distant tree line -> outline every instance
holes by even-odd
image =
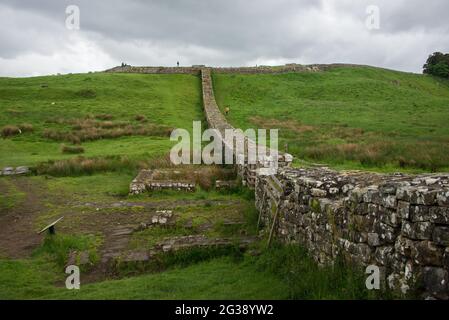
[[[440,52],[436,52],[429,56],[429,57],[423,67],[423,73],[445,78],[449,78],[449,54],[444,54]]]

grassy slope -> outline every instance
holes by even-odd
[[[85,286],[78,292],[69,291],[65,289],[57,290],[52,294],[44,295],[43,298],[50,299],[54,298],[63,299],[191,299],[271,299],[288,298],[285,295],[287,290],[286,286],[271,274],[256,272],[249,266],[234,262],[227,257],[200,263],[184,268],[178,268],[161,273],[104,282]]]
[[[154,75],[94,73],[92,74],[83,74],[26,78],[15,79],[11,78],[0,78],[0,127],[7,125],[18,125],[29,122],[34,128],[34,133],[25,133],[13,138],[0,140],[0,166],[32,165],[42,161],[73,157],[60,152],[60,143],[42,138],[42,132],[45,128],[64,129],[62,125],[46,123],[47,120],[58,118],[69,119],[81,118],[89,114],[110,114],[118,121],[129,121],[139,114],[145,115],[150,123],[160,124],[187,129],[192,128],[192,120],[203,120],[200,84],[198,77],[187,75]],[[168,152],[172,144],[168,138],[146,137],[135,136],[82,143],[86,151],[85,156],[127,155],[133,157],[159,156]],[[86,89],[95,91],[96,97],[90,98],[79,94]]]
[[[356,281],[345,271],[317,270],[315,264],[305,256],[284,248],[265,253],[260,257],[245,257],[243,261],[236,261],[228,257],[197,263],[186,268],[176,267],[162,273],[145,275],[119,280],[112,280],[83,286],[81,292],[70,292],[63,288],[55,287],[55,283],[62,285],[65,275],[59,265],[67,255],[68,246],[81,247],[86,245],[80,235],[59,233],[68,239],[61,247],[53,248],[40,247],[32,258],[24,260],[0,259],[0,298],[10,299],[31,298],[78,298],[82,299],[97,298],[163,299],[176,298],[242,298],[249,299],[272,298],[340,298],[369,297],[363,288],[363,281]],[[80,118],[89,113],[106,113],[114,115],[114,120],[130,120],[137,114],[144,114],[152,122],[190,129],[192,120],[202,119],[199,79],[191,76],[165,75],[85,74],[53,77],[44,77],[24,79],[0,79],[0,126],[8,124],[33,123],[35,133],[27,133],[15,138],[0,140],[0,167],[6,165],[34,164],[45,160],[72,157],[60,154],[59,143],[40,138],[43,128],[59,125],[44,123],[50,118]],[[27,178],[34,183],[45,186],[51,194],[64,199],[70,199],[72,204],[87,202],[114,202],[126,199],[129,181],[134,177],[130,172],[115,172],[88,176],[45,179],[41,176]],[[83,143],[87,156],[100,156],[126,154],[136,158],[156,156],[168,152],[171,144],[164,138],[134,136]],[[43,197],[42,201],[46,208],[35,221],[36,228],[63,214],[72,213],[78,218],[74,223],[88,219],[89,215],[106,214],[111,210],[94,211],[88,208],[68,207],[66,203],[54,204],[52,199]],[[157,194],[150,198],[141,196],[127,200],[150,201],[189,199],[240,199],[239,195],[224,195],[214,192],[201,191],[191,194],[169,193]],[[201,213],[194,218],[202,220],[207,214],[224,213],[223,207],[206,206],[180,210],[183,217],[190,218],[193,213]],[[8,178],[3,178],[5,187],[12,192],[2,195],[5,209],[23,201],[24,195],[10,187]],[[152,242],[157,235],[142,234],[137,235],[133,242],[140,246],[146,242]],[[82,98],[76,93],[84,89],[93,89],[97,94],[96,98]],[[69,218],[61,222],[60,230],[72,230]],[[253,95],[242,91],[242,96]],[[234,105],[231,116],[236,116]],[[44,82],[49,88],[40,87]],[[278,96],[287,93],[280,90]],[[297,75],[283,75],[288,78]]]
[[[57,195],[58,199],[68,199],[70,203],[56,203],[43,192],[41,198],[46,209],[34,222],[34,229],[38,229],[63,214],[66,218],[59,224],[56,242],[44,242],[29,259],[18,260],[0,259],[0,299],[207,299],[283,299],[287,298],[310,299],[334,299],[375,298],[364,287],[363,274],[357,274],[346,268],[330,269],[318,269],[315,263],[297,246],[285,247],[277,246],[267,251],[265,240],[256,245],[262,254],[258,256],[245,255],[242,259],[234,259],[233,255],[205,261],[193,260],[185,256],[179,265],[168,265],[169,269],[159,273],[153,273],[116,280],[111,280],[85,285],[81,277],[82,287],[79,292],[68,291],[63,286],[66,275],[62,272],[69,250],[83,251],[89,249],[94,253],[103,240],[100,234],[94,230],[103,228],[104,223],[118,216],[133,216],[145,214],[145,209],[133,212],[129,209],[102,209],[98,211],[93,207],[82,206],[83,203],[114,203],[121,200],[133,202],[155,202],[177,200],[243,200],[240,194],[225,194],[213,191],[207,192],[201,190],[194,193],[167,192],[158,194],[133,196],[127,195],[127,187],[132,175],[121,173],[107,173],[88,176],[46,178],[39,176],[26,178],[30,184],[40,186],[40,190]],[[217,221],[223,216],[229,219],[238,218],[245,206],[249,206],[254,201],[244,200],[241,207],[209,205],[186,207],[180,206],[174,210],[180,219],[193,218],[193,224]],[[144,248],[160,237],[176,235],[178,230],[174,229],[169,232],[163,233],[144,231],[133,235],[130,245]],[[212,236],[232,236],[240,230],[224,230],[218,225],[210,231]],[[257,215],[252,211],[246,219],[251,226],[256,225]],[[12,178],[3,178],[0,183],[7,186]],[[230,213],[235,207],[238,211]],[[196,231],[189,229],[189,234]]]
[[[423,170],[447,170],[449,160],[449,82],[422,75],[411,74],[369,67],[361,68],[336,68],[327,72],[311,73],[297,73],[277,75],[237,75],[217,74],[213,76],[217,101],[221,108],[229,106],[231,111],[228,117],[232,124],[241,128],[255,127],[280,129],[281,145],[288,141],[290,152],[299,157],[314,161],[322,161],[337,166],[349,168],[357,168],[362,166],[379,170],[396,170],[400,167],[416,171]]]
[[[277,246],[255,257],[247,255],[239,258],[233,257],[220,257],[182,267],[174,265],[164,272],[142,275],[116,280],[108,280],[98,283],[84,284],[81,273],[81,291],[70,291],[64,288],[65,275],[62,271],[63,267],[58,267],[42,255],[47,249],[40,250],[41,254],[30,260],[0,260],[0,299],[390,299],[394,297],[382,291],[376,293],[365,289],[365,275],[359,270],[354,270],[343,265],[337,265],[333,267],[318,268],[311,258],[297,246]]]

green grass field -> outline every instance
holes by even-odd
[[[93,73],[58,76],[37,77],[20,79],[8,78],[0,78],[0,128],[8,125],[19,126],[23,124],[32,124],[32,132],[25,131],[21,134],[0,140],[0,167],[5,166],[34,165],[44,161],[70,158],[74,155],[61,153],[61,143],[71,145],[70,141],[55,141],[44,136],[45,129],[61,133],[70,133],[74,125],[73,121],[82,121],[87,118],[97,121],[99,125],[112,127],[108,133],[114,134],[114,126],[123,126],[127,125],[136,127],[163,126],[170,128],[192,128],[192,120],[203,120],[200,82],[198,77],[187,75],[150,75]],[[80,143],[85,150],[82,156],[89,157],[125,155],[132,159],[146,159],[167,154],[173,144],[166,135],[162,136],[149,135],[120,136],[114,139],[96,139]],[[144,116],[146,121],[142,123],[135,119],[137,115]],[[86,128],[85,133],[92,134],[87,130],[93,128]]]
[[[287,143],[289,152],[301,159],[313,162],[325,163],[338,168],[355,169],[361,168],[379,171],[444,171],[449,169],[449,82],[428,76],[400,72],[370,67],[338,67],[325,72],[307,73],[244,75],[215,74],[213,78],[217,102],[221,109],[230,107],[229,120],[235,127],[244,128],[280,128],[280,149]]]
[[[16,240],[0,237],[0,299],[354,299],[391,298],[381,292],[374,295],[365,289],[363,273],[340,264],[320,269],[300,247],[276,245],[267,250],[265,241],[256,242],[250,250],[255,254],[226,251],[187,252],[158,262],[157,269],[143,270],[131,267],[119,275],[95,278],[91,284],[83,283],[80,292],[64,289],[64,268],[69,252],[87,250],[96,264],[111,231],[118,226],[148,222],[157,209],[173,209],[177,218],[174,228],[156,227],[133,232],[125,250],[149,249],[166,237],[204,234],[210,237],[237,237],[256,234],[257,215],[252,192],[243,188],[221,193],[212,187],[199,189],[193,193],[163,192],[134,196],[129,194],[129,184],[141,167],[155,168],[167,166],[166,156],[172,146],[167,133],[172,128],[192,129],[192,120],[204,120],[199,76],[90,73],[17,79],[0,77],[0,167],[25,165],[34,167],[33,175],[24,177],[0,177],[0,228]],[[379,171],[424,171],[447,170],[449,161],[449,84],[434,78],[372,68],[337,68],[327,72],[272,75],[214,75],[215,94],[220,108],[230,107],[229,121],[236,127],[281,128],[281,144],[288,143],[289,151],[301,159],[296,163],[325,162],[336,168],[366,168]],[[36,238],[36,231],[63,215],[54,239]],[[213,173],[200,177],[211,186],[217,177]],[[22,236],[31,245],[23,247]],[[225,225],[230,219],[239,223]]]

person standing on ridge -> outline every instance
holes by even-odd
[[[177,61],[177,67],[179,67],[179,61]]]

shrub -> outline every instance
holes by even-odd
[[[135,116],[135,120],[141,122],[146,122],[147,120],[145,116],[141,114]]]
[[[62,153],[75,154],[84,153],[84,148],[80,146],[72,146],[62,145],[61,148]]]
[[[94,116],[96,117],[95,118],[99,119],[100,120],[112,120],[113,118],[114,117],[110,114],[98,114]]]
[[[171,134],[172,128],[163,126],[151,125],[144,127],[130,125],[124,122],[115,122],[107,121],[100,123],[92,123],[92,120],[86,120],[77,123],[73,127],[73,131],[71,132],[52,130],[54,129],[45,129],[42,134],[45,138],[57,141],[67,141],[76,144],[85,141],[92,141],[101,139],[116,138],[127,136],[139,135],[144,136],[159,136],[166,137]]]
[[[262,252],[260,256],[248,258],[245,262],[250,264],[260,271],[271,273],[275,275],[285,282],[289,289],[288,293],[289,299],[368,299],[391,298],[388,291],[380,290],[376,292],[366,290],[365,283],[365,276],[362,268],[358,268],[345,261],[344,257],[339,257],[334,265],[326,266],[318,266],[306,249],[297,245],[283,245],[275,242],[271,247]]]
[[[36,173],[40,175],[45,174],[56,176],[76,176],[88,174],[92,174],[97,172],[114,171],[127,170],[131,169],[133,170],[137,168],[137,163],[130,160],[126,157],[109,157],[87,158],[80,156],[73,158],[64,160],[52,161],[41,163],[36,167]]]
[[[61,268],[65,266],[70,252],[73,251],[88,251],[90,259],[94,262],[97,255],[96,248],[96,238],[91,235],[87,235],[77,236],[57,234],[58,235],[47,235],[44,240],[43,244],[39,248],[35,250],[34,255],[41,256],[46,256],[56,263]]]
[[[22,132],[33,132],[34,130],[34,128],[32,124],[26,123],[22,123],[24,124],[20,124],[19,127]]]
[[[12,125],[7,125],[2,128],[1,133],[2,137],[7,138],[5,137],[9,137],[20,134],[21,132],[20,128],[16,126]]]
[[[76,94],[77,94],[77,96],[85,98],[95,98],[96,96],[96,92],[94,90],[90,89],[81,89],[83,90],[79,90]]]

